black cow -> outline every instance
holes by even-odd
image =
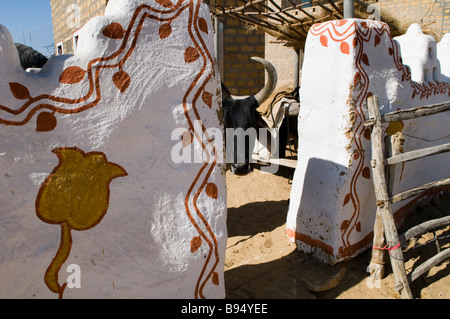
[[[268,78],[263,89],[255,95],[244,97],[233,97],[222,82],[222,103],[224,124],[224,128],[233,129],[242,128],[244,131],[250,128],[256,129],[257,138],[259,138],[259,128],[270,129],[257,110],[257,109],[271,94],[276,86],[277,78],[277,74],[275,69],[271,63],[264,59],[256,57],[252,57],[252,59],[263,64],[268,74]],[[235,157],[231,169],[232,173],[243,175],[252,171],[252,167],[250,164],[250,158],[256,141],[251,139],[247,136],[245,140],[245,159],[244,163],[237,163],[238,148],[236,135],[234,141],[234,153]]]

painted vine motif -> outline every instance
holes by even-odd
[[[355,150],[363,150],[363,139],[370,140],[370,129],[364,127],[365,115],[364,109],[368,97],[373,94],[369,90],[369,78],[366,68],[371,65],[368,56],[364,51],[368,45],[378,46],[383,35],[387,36],[390,41],[388,48],[388,53],[392,58],[397,69],[401,73],[402,81],[410,84],[413,90],[411,98],[426,98],[438,94],[450,94],[450,85],[445,82],[436,81],[422,84],[412,81],[410,70],[403,65],[397,42],[392,39],[388,25],[380,22],[368,20],[340,20],[338,21],[331,21],[314,25],[310,29],[310,33],[314,36],[319,37],[319,41],[323,47],[328,47],[330,41],[338,43],[340,54],[350,54],[350,48],[355,49],[355,61],[356,71],[354,76],[353,87],[356,115],[353,121],[354,138],[352,142]],[[354,152],[352,160],[357,166],[351,179],[349,191],[344,199],[343,206],[352,205],[353,213],[351,217],[343,222],[340,227],[343,246],[339,248],[339,256],[350,256],[361,247],[357,244],[350,244],[350,236],[353,231],[361,232],[360,211],[360,200],[357,187],[357,183],[360,178],[371,179],[370,167],[366,166],[365,151]],[[402,130],[404,123],[399,122],[390,124],[385,133],[390,135]]]
[[[101,31],[104,37],[121,42],[119,49],[110,55],[93,59],[83,68],[79,66],[70,66],[63,70],[58,78],[61,85],[70,85],[87,81],[89,88],[86,94],[77,98],[70,98],[47,94],[32,96],[29,89],[23,83],[9,82],[10,90],[14,98],[24,103],[16,109],[0,105],[0,110],[16,117],[23,116],[19,119],[7,119],[0,117],[0,124],[8,126],[23,126],[36,117],[36,132],[46,132],[54,130],[57,125],[56,113],[63,114],[73,114],[82,112],[98,106],[102,98],[100,75],[103,70],[111,69],[115,70],[111,80],[120,92],[125,93],[133,80],[124,67],[125,62],[132,56],[146,19],[150,19],[161,22],[158,32],[160,39],[168,38],[172,33],[172,24],[186,9],[189,15],[187,29],[193,46],[185,48],[184,63],[202,62],[202,67],[184,95],[183,100],[184,113],[188,123],[191,136],[198,140],[204,151],[210,141],[197,107],[202,103],[211,108],[213,94],[204,89],[213,76],[205,71],[214,69],[214,60],[205,43],[204,36],[210,32],[206,20],[199,15],[202,1],[182,0],[173,3],[169,0],[156,0],[155,6],[143,4],[136,9],[126,29],[119,22],[112,22]],[[203,289],[209,280],[215,285],[219,285],[219,276],[216,270],[220,260],[217,239],[204,215],[197,205],[198,199],[203,193],[214,199],[218,198],[218,186],[208,181],[217,163],[217,157],[212,160],[208,159],[199,170],[188,190],[184,201],[186,213],[198,233],[190,242],[190,251],[195,254],[201,246],[206,244],[208,251],[194,290],[194,298],[204,298]],[[51,265],[46,283],[51,290],[61,295],[64,288],[57,283],[57,269],[62,260],[63,251],[67,252],[71,245],[70,232],[71,226],[65,222],[60,222],[63,234],[60,250]],[[42,209],[37,209],[39,217],[46,222],[57,223],[53,219],[47,218]],[[203,138],[194,128],[194,121],[200,121],[202,125]],[[42,201],[40,192],[37,202],[37,207]],[[210,157],[211,152],[206,151],[205,156]],[[217,155],[213,146],[212,154]]]

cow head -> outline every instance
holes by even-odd
[[[230,128],[235,130],[239,128],[246,132],[250,128],[255,128],[256,138],[259,138],[259,129],[264,128],[269,129],[268,125],[261,116],[257,109],[272,93],[277,83],[277,74],[275,69],[271,63],[264,59],[256,57],[252,57],[252,59],[263,64],[268,76],[264,88],[254,95],[246,97],[240,97],[232,96],[226,87],[222,82],[222,103],[224,124],[225,130]],[[245,148],[239,147],[237,143],[242,142],[242,140],[239,141],[235,135],[234,140],[234,152],[235,158],[231,166],[231,172],[242,175],[251,172],[252,168],[250,164],[250,159],[255,143],[255,139],[251,134],[245,136]],[[245,149],[245,161],[242,163],[238,163],[237,158],[238,152]]]

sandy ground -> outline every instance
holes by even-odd
[[[291,179],[263,173],[256,169],[253,173],[245,176],[238,176],[227,173],[228,210],[227,225],[229,234],[225,264],[225,276],[226,298],[232,299],[236,298],[329,299],[395,299],[400,297],[394,287],[394,281],[391,269],[388,262],[386,268],[386,276],[377,284],[370,282],[366,269],[370,261],[370,250],[348,261],[332,266],[324,264],[297,250],[295,244],[290,242],[285,235],[285,225],[288,201],[291,188]],[[432,268],[429,272],[413,282],[412,288],[416,298],[427,299],[450,299],[450,260]],[[404,253],[407,270],[421,263],[425,257],[436,253],[436,241],[420,246],[428,238],[433,238],[433,234],[426,234],[417,240],[417,248],[407,248]],[[449,213],[450,196],[439,196],[431,201],[427,206],[417,208],[410,216],[408,222],[415,223],[422,216],[440,217]],[[450,244],[450,226],[439,232],[439,241],[441,248],[448,248]]]

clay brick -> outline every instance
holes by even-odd
[[[254,46],[245,45],[244,44],[241,48],[242,51],[247,51],[245,52],[254,51]]]
[[[249,43],[258,43],[260,42],[259,38],[255,36],[252,36],[248,38],[247,41]]]
[[[224,28],[224,34],[227,35],[233,35],[237,34],[237,30],[233,29],[228,28],[230,29],[228,29]]]

